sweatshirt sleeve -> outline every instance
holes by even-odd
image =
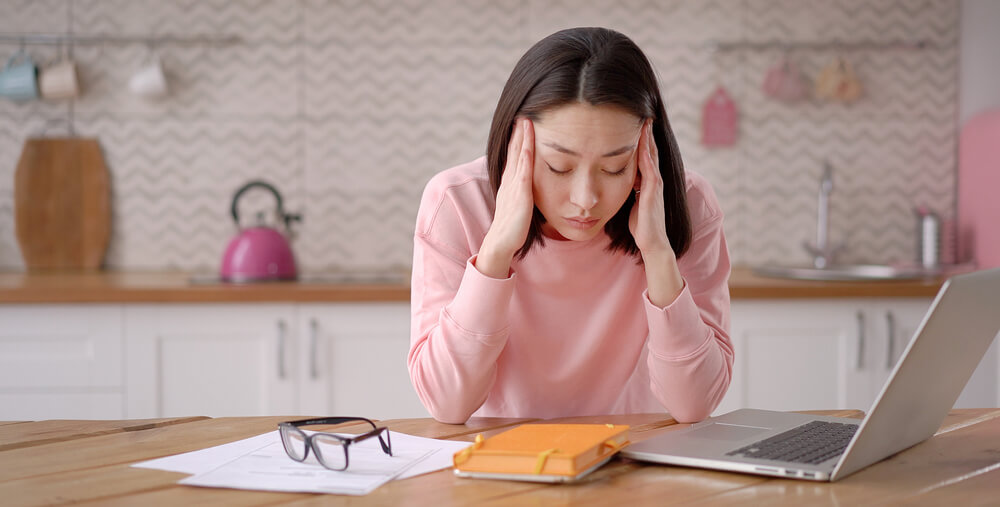
[[[695,422],[708,417],[721,401],[730,385],[734,353],[729,334],[730,316],[730,299],[728,283],[731,268],[723,227],[722,213],[708,184],[702,180],[703,188],[688,197],[693,205],[692,219],[701,219],[696,222],[690,247],[677,263],[686,285],[674,302],[664,308],[655,307],[644,293],[649,332],[649,355],[650,387],[654,395],[678,422]]]
[[[407,363],[411,381],[419,398],[434,418],[445,423],[462,424],[483,404],[496,378],[497,360],[507,342],[508,332],[508,310],[514,286],[513,276],[503,280],[486,277],[476,269],[470,238],[476,236],[472,225],[481,221],[467,215],[450,196],[434,192],[429,184],[419,211],[414,243],[414,259],[411,286],[411,340]]]

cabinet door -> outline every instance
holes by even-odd
[[[877,365],[872,385],[872,403],[881,391],[919,327],[933,300],[918,298],[909,299],[872,300],[864,310],[870,318],[870,332],[875,339],[873,345],[877,345],[870,352],[873,363]]]
[[[876,360],[883,363],[874,387],[875,397],[879,393],[905,349],[914,336],[933,300],[927,299],[894,299],[882,301],[876,311],[883,327],[877,330],[893,341],[887,341],[885,349],[880,352]],[[995,340],[992,346],[988,349],[978,367],[972,374],[967,384],[956,403],[954,408],[981,408],[998,406],[998,363],[997,352],[998,346]]]
[[[793,410],[847,408],[867,409],[874,366],[865,354],[869,347],[866,318],[848,303],[835,300],[817,300],[808,302],[732,301],[732,336],[735,352],[733,379],[729,392],[716,413],[747,407],[776,410]]]
[[[409,344],[409,305],[405,303],[340,303],[334,304],[300,305],[299,324],[302,345],[300,354],[304,377],[301,391],[300,406],[302,414],[315,415],[361,416],[379,419],[385,419],[429,416],[417,397],[409,379],[406,361]]]
[[[2,305],[0,311],[0,420],[72,419],[79,418],[119,419],[124,417],[122,309],[117,305]]]
[[[128,417],[227,416],[286,415],[296,413],[296,378],[297,374],[294,311],[293,305],[233,305],[219,304],[185,305],[131,305],[126,308],[126,331],[128,338]]]

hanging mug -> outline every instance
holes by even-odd
[[[37,68],[31,57],[24,50],[20,50],[8,60],[6,64],[0,72],[0,96],[19,101],[29,100],[38,98]]]
[[[152,99],[162,98],[168,94],[169,89],[164,68],[162,62],[158,56],[154,56],[146,60],[131,77],[128,84],[129,90],[134,94],[143,98]]]
[[[79,81],[75,62],[68,58],[66,58],[50,66],[43,68],[40,73],[39,80],[39,89],[41,96],[45,99],[55,100],[62,99],[71,99],[77,97],[80,91]]]

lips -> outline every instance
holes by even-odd
[[[581,218],[577,217],[575,218],[565,218],[566,222],[571,226],[575,228],[584,230],[590,228],[599,223],[599,219],[595,218]]]

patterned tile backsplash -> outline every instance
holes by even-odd
[[[78,43],[71,48],[85,90],[73,103],[0,101],[0,269],[23,269],[13,225],[13,175],[25,137],[74,133],[100,139],[112,176],[113,232],[106,263],[112,269],[216,270],[227,240],[237,231],[228,213],[233,193],[245,181],[264,178],[280,188],[288,210],[304,215],[293,242],[302,271],[407,269],[411,261],[413,224],[423,185],[433,173],[483,154],[491,113],[506,77],[521,54],[540,37],[569,26],[602,25],[627,33],[647,52],[657,70],[687,168],[705,175],[714,185],[727,216],[726,229],[733,261],[742,264],[809,261],[801,243],[814,239],[818,182],[825,160],[835,169],[830,221],[832,241],[846,243],[843,261],[881,263],[914,258],[914,206],[927,205],[949,218],[955,207],[959,0],[625,0],[613,3],[594,0],[294,0],[0,0],[0,35],[33,33],[191,37],[235,34],[241,39],[235,45],[164,43]],[[760,90],[768,69],[787,56],[810,80],[839,55],[852,65],[865,89],[861,99],[848,105],[811,98],[792,104],[774,101]],[[701,113],[705,98],[720,84],[728,90],[741,112],[736,146],[710,149],[700,145]],[[172,92],[165,99],[150,102],[130,95],[125,84],[138,65],[155,56],[164,62]],[[37,62],[50,62],[68,50],[50,44],[26,46]],[[246,216],[273,206],[263,191],[240,202]],[[18,41],[0,42],[3,61],[18,50]]]

